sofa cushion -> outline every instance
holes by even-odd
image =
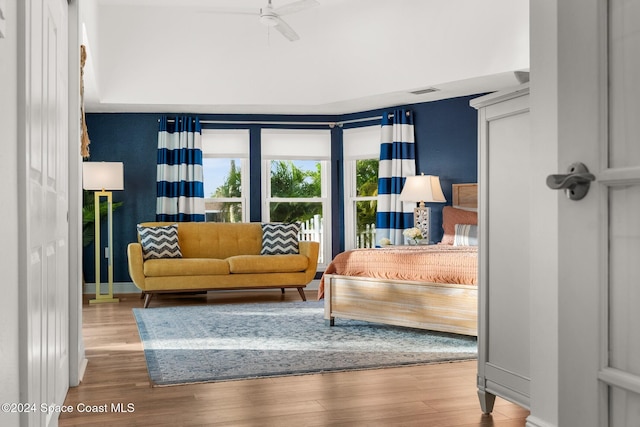
[[[300,226],[294,223],[266,223],[262,225],[262,246],[261,255],[299,254],[298,237]]]
[[[260,223],[212,223],[203,222],[199,223],[188,223],[180,224],[178,231],[183,257],[188,258],[210,258],[225,259],[231,256],[248,254],[255,255],[260,254],[262,243],[262,229]]]
[[[148,277],[175,276],[212,275],[227,275],[230,273],[228,261],[224,260],[209,258],[183,258],[179,259],[150,259],[145,261],[143,265],[144,275]]]
[[[272,256],[254,255],[241,255],[228,258],[227,260],[229,264],[230,272],[238,274],[243,273],[284,273],[305,271],[307,269],[309,260],[306,256],[298,254],[289,254],[287,255],[276,255]]]
[[[143,256],[145,260],[163,258],[181,258],[182,256],[178,239],[178,225],[174,224],[163,226],[146,227],[138,224],[137,227],[143,251]]]
[[[183,258],[208,258],[225,259],[231,256],[248,254],[259,255],[262,247],[262,230],[261,223],[226,223],[204,222],[178,222],[178,239]],[[147,227],[166,226],[173,224],[172,222],[144,222],[139,225]]]

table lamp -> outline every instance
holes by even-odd
[[[430,208],[425,206],[425,202],[446,202],[438,176],[426,175],[425,174],[407,177],[399,198],[402,202],[419,202],[418,206],[414,208],[414,226],[420,230],[423,238],[429,242]]]
[[[119,299],[113,297],[113,237],[112,214],[112,190],[124,190],[123,179],[123,162],[83,162],[83,189],[94,191],[95,219],[95,272],[96,298],[89,301],[89,304],[113,302],[119,302]],[[102,294],[100,287],[100,254],[101,250],[100,241],[100,197],[106,197],[108,209],[107,208],[108,224],[108,246],[107,250],[108,264],[108,293]]]

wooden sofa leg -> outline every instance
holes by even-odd
[[[300,288],[297,288],[300,295],[303,301],[306,301],[306,297],[304,292],[304,288],[298,287]]]
[[[143,307],[146,308],[148,307],[153,295],[153,293],[146,293],[145,298],[144,304]]]
[[[281,288],[281,293],[284,294],[285,294],[285,289],[283,288]]]

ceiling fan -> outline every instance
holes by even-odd
[[[272,6],[272,0],[268,0],[267,5],[257,11],[254,9],[240,9],[226,8],[214,10],[208,9],[207,11],[211,13],[234,14],[251,15],[258,16],[261,23],[278,31],[290,41],[295,41],[300,39],[299,35],[280,17],[299,12],[319,5],[318,1],[314,0],[300,0],[275,8]]]

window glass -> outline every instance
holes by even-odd
[[[244,172],[248,170],[249,136],[248,130],[219,130],[205,129],[202,136],[203,148],[203,171],[205,202],[205,220],[213,222],[244,222],[248,220],[247,204],[248,194],[248,178]]]
[[[376,247],[376,231],[375,227],[377,204],[379,153],[379,146],[380,130],[379,126],[365,127],[345,130],[343,136],[344,145],[345,169],[344,179],[345,209],[345,245],[347,249]]]
[[[272,160],[270,163],[271,177],[271,197],[287,197],[291,198],[308,197],[321,197],[322,192],[321,163],[317,161],[309,160],[300,160],[296,161],[286,160]]]
[[[379,159],[363,159],[361,160],[356,160],[356,196],[364,197],[369,196],[377,196],[378,182],[378,171]]]
[[[355,175],[355,188],[353,193],[357,195],[352,200],[355,212],[355,223],[356,243],[355,247],[362,248],[375,247],[376,243],[376,236],[375,227],[377,206],[378,174],[378,159],[362,159],[355,161],[356,172]]]
[[[204,158],[203,162],[205,201],[205,215],[206,221],[219,222],[243,222],[243,209],[242,196],[243,192],[242,183],[242,168],[243,160],[236,158],[232,159],[222,158]]]

